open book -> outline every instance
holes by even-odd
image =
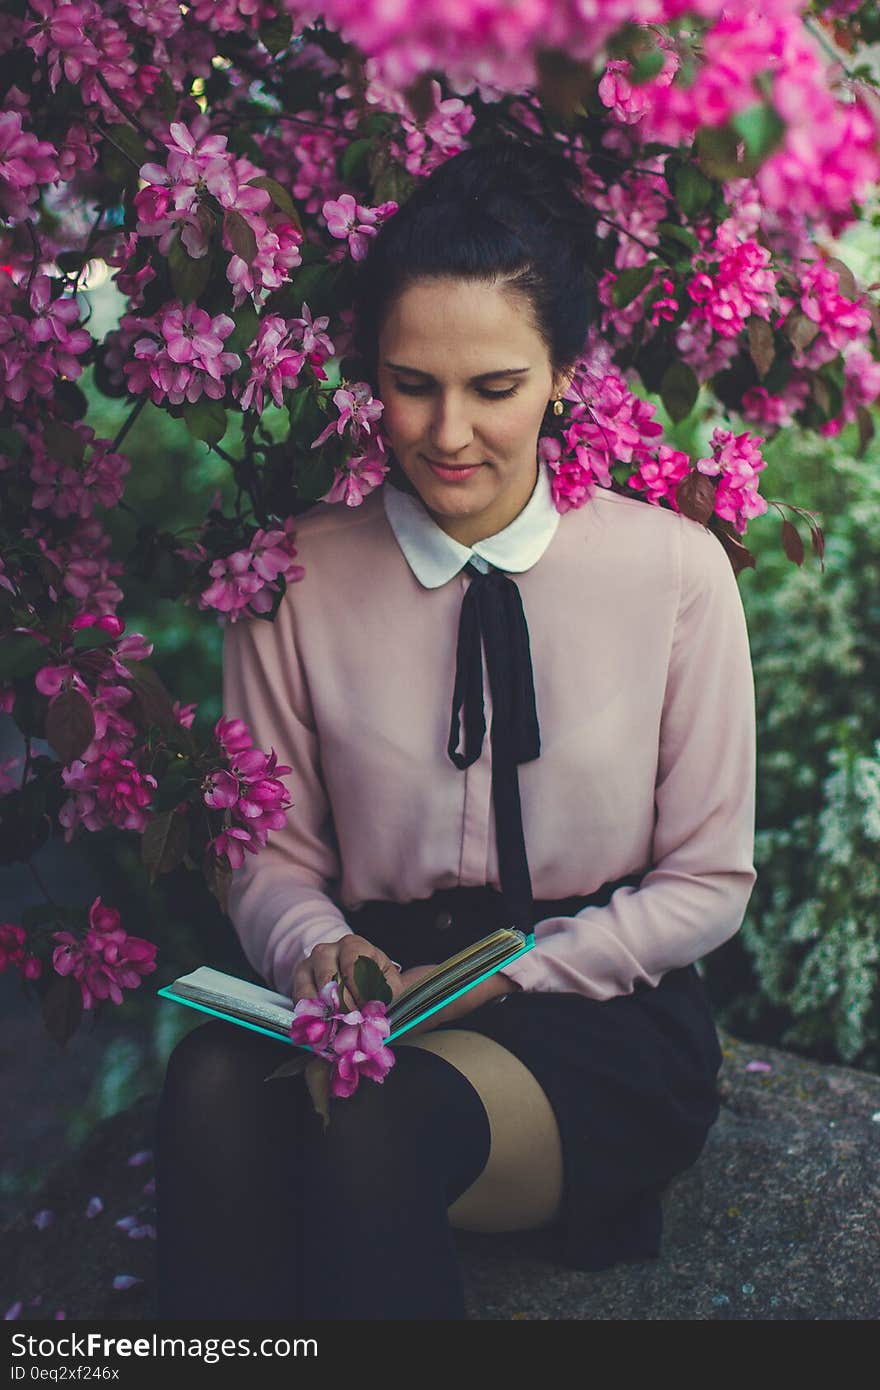
[[[471,944],[427,973],[398,996],[388,1008],[391,1031],[385,1043],[390,1043],[429,1016],[533,947],[535,943],[534,935],[515,928],[502,928]],[[248,982],[206,966],[202,966],[156,991],[161,996],[276,1038],[283,1042],[292,1043],[289,1032],[295,1006],[291,998],[266,987]],[[306,1044],[294,1044],[308,1050],[313,1050]]]

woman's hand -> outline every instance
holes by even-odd
[[[303,998],[316,998],[321,988],[338,973],[342,979],[339,988],[341,1006],[346,1009],[356,1008],[363,1002],[357,993],[354,977],[354,966],[358,956],[365,956],[374,960],[382,971],[395,997],[403,987],[400,983],[402,976],[387,954],[361,936],[349,934],[336,941],[316,945],[307,959],[303,960],[293,972],[292,995],[294,1004]]]

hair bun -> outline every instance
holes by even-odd
[[[434,170],[424,186],[432,203],[471,201],[477,207],[488,210],[502,222],[509,222],[510,206],[526,200],[547,220],[565,224],[589,243],[595,233],[596,213],[585,200],[582,177],[572,159],[563,153],[558,142],[507,136],[464,150]]]

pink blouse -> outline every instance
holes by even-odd
[[[535,900],[590,894],[606,881],[649,869],[639,887],[621,886],[606,905],[536,922],[535,947],[503,971],[524,990],[577,992],[598,999],[629,993],[638,979],[655,986],[666,971],[696,961],[737,933],[757,876],[753,863],[756,768],[755,697],[745,613],[730,562],[715,535],[693,520],[598,487],[584,506],[561,515],[554,510],[543,464],[532,500],[509,527],[470,550],[447,537],[418,500],[386,482],[357,507],[320,505],[299,519],[295,541],[306,576],[288,587],[274,622],[249,618],[227,625],[224,638],[224,714],[247,721],[257,747],[277,750],[293,802],[285,828],[270,833],[267,847],[233,873],[228,911],[249,962],[272,988],[291,994],[294,968],[317,945],[350,932],[345,913],[372,899],[406,901],[428,897],[438,888],[488,884],[500,890],[491,791],[491,692],[483,658],[487,733],[479,761],[460,771],[447,756],[460,605],[471,578],[461,568],[475,554],[515,575],[529,629],[541,743],[541,757],[518,767],[524,832]]]

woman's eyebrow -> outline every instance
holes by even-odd
[[[502,377],[523,375],[531,369],[527,366],[505,369],[499,369],[479,374],[471,379],[476,382],[484,381]],[[394,370],[419,376],[431,380],[435,379],[429,374],[414,368],[386,360],[384,365]]]

